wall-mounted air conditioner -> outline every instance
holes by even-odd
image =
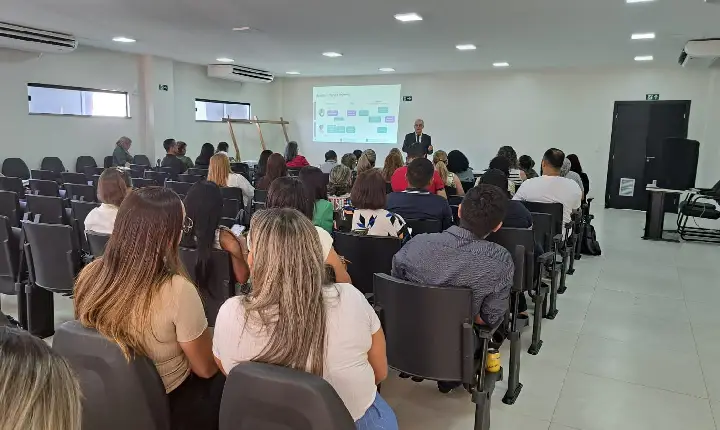
[[[27,27],[10,23],[0,22],[0,47],[4,47],[24,51],[47,53],[67,53],[75,50],[78,44],[77,40],[73,35],[46,30]]]
[[[720,39],[706,39],[704,40],[692,40],[687,43],[678,60],[681,66],[691,68],[706,68],[716,66],[720,66],[720,43]]]
[[[274,75],[266,71],[249,67],[236,65],[208,65],[208,76],[210,77],[223,79],[243,82],[264,83],[271,83],[274,79]]]

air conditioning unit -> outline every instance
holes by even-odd
[[[77,40],[73,35],[46,30],[38,29],[4,22],[0,22],[0,47],[4,47],[24,51],[47,53],[69,53],[76,49],[78,44]]]
[[[706,68],[716,66],[720,66],[720,39],[707,39],[703,40],[692,40],[687,43],[678,60],[681,66],[691,68]]]
[[[270,83],[274,81],[274,75],[266,71],[249,67],[236,65],[217,64],[208,66],[208,76],[210,77],[229,80],[242,82],[265,83]]]

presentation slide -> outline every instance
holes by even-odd
[[[369,86],[347,86],[313,87],[313,106],[314,110],[313,121],[313,141],[318,142],[337,143],[335,142],[397,144],[398,119],[401,91],[401,85],[373,85]]]

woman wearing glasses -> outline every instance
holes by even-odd
[[[96,260],[84,268],[78,277],[75,288],[75,316],[84,326],[95,329],[103,335],[115,341],[129,360],[135,354],[148,357],[154,362],[168,395],[173,429],[216,429],[218,425],[218,413],[225,377],[219,373],[211,351],[211,337],[200,297],[196,288],[185,276],[178,254],[178,246],[183,233],[192,231],[193,221],[185,216],[185,210],[179,197],[172,190],[156,187],[149,187],[129,193],[119,208],[113,233],[102,258]]]

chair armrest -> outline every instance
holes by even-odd
[[[501,320],[497,324],[493,326],[485,325],[473,324],[476,333],[480,338],[485,339],[491,340],[493,335],[497,330],[505,321]]]
[[[541,264],[547,264],[552,262],[554,258],[555,253],[551,252],[546,252],[537,257],[537,261]]]
[[[555,234],[557,235],[553,236],[553,242],[559,244],[563,242],[563,234]]]
[[[364,296],[368,302],[373,303],[374,301],[374,293],[365,293]]]

